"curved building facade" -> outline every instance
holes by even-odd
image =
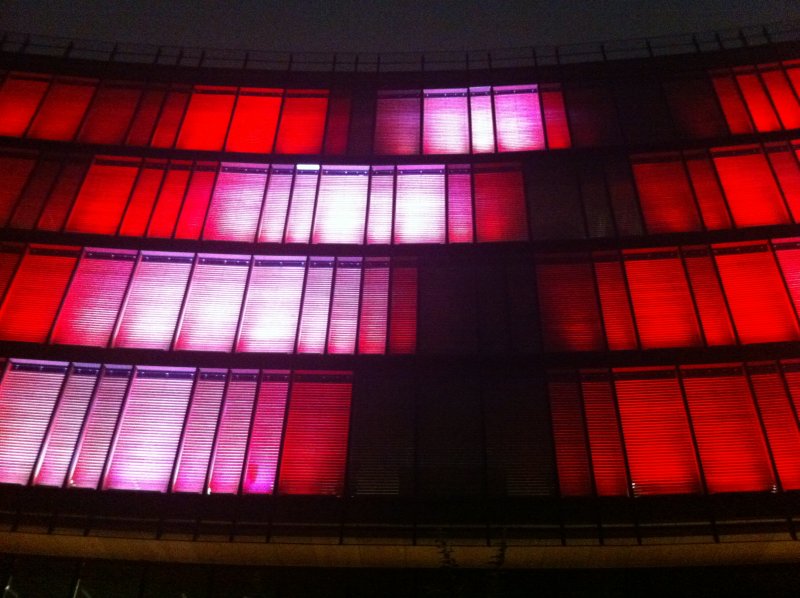
[[[687,47],[637,46],[621,57],[605,46],[596,54],[467,55],[453,63],[333,56],[330,61],[254,55],[54,46],[6,35],[0,55],[0,409],[0,531],[11,586],[28,564],[14,555],[275,566],[544,568],[775,563],[798,559],[800,462],[800,48],[790,29],[731,39],[694,37]]]

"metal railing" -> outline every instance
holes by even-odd
[[[789,41],[800,41],[800,21],[787,21],[764,25],[708,32],[563,45],[537,46],[487,50],[372,53],[366,52],[331,53],[327,52],[284,52],[224,49],[119,43],[8,32],[0,33],[0,52],[4,53],[134,64],[149,64],[194,67],[276,71],[359,72],[402,72],[475,70],[598,62],[636,58],[711,52],[728,49],[766,45]]]

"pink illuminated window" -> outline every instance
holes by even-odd
[[[134,276],[121,312],[119,328],[112,346],[119,347],[143,348],[169,350],[176,324],[192,264],[192,254],[150,253],[142,255],[134,271]]]
[[[255,257],[242,317],[241,331],[236,350],[240,352],[276,352],[289,353],[294,352],[301,298],[305,274],[306,258],[289,258]]]
[[[494,103],[498,152],[537,150],[545,148],[544,132],[539,102],[539,95],[536,86],[526,85],[524,86],[506,86],[494,88]]]
[[[682,400],[680,386],[673,370],[631,370],[617,370],[615,384],[625,444],[631,475],[631,484],[634,495],[675,494],[699,493],[702,488],[694,451],[689,425]]]
[[[472,140],[471,138],[472,153],[495,153],[495,129],[492,102],[491,87],[471,87],[469,91],[469,99]]]
[[[49,247],[45,248],[32,247],[23,258],[0,309],[0,338],[6,340],[44,343],[47,337],[77,260],[77,249]]]
[[[108,345],[136,258],[136,252],[128,250],[87,250],[79,262],[54,328],[52,338],[53,343],[104,347]]]
[[[340,258],[337,260],[327,345],[327,352],[334,354],[355,354],[356,336],[358,321],[359,302],[362,273],[362,258]]]
[[[521,172],[517,169],[507,170],[478,167],[474,173],[476,222],[477,226],[477,241],[482,242],[511,241],[528,240],[527,215]]]
[[[323,168],[314,220],[313,243],[348,243],[359,244],[363,243],[369,179],[367,166],[327,166]]]
[[[176,89],[168,92],[160,106],[160,111],[158,114],[158,121],[149,144],[154,147],[171,148],[174,146],[176,137],[185,112],[185,109],[190,97],[190,93],[187,87],[186,89]]]
[[[364,268],[358,338],[358,352],[362,354],[382,354],[386,352],[387,319],[389,283],[389,263],[388,259],[372,258],[367,258],[364,263]]]
[[[227,370],[200,370],[188,410],[183,439],[178,451],[178,455],[172,488],[173,492],[187,492],[200,493],[205,490],[206,480],[211,453],[227,378]]]
[[[395,263],[392,268],[391,285],[390,324],[390,333],[389,352],[395,354],[409,354],[414,353],[416,348],[417,320],[417,268],[412,264]]]
[[[560,89],[555,89],[545,88],[541,92],[544,116],[546,125],[547,143],[549,149],[562,149],[571,147],[571,142],[563,95]]]
[[[30,174],[33,170],[35,163],[33,157],[29,157],[6,155],[0,155],[0,180],[4,181],[0,189],[0,226],[5,226],[6,222],[14,209],[18,198],[22,192]]]
[[[227,151],[242,152],[269,153],[273,148],[282,99],[282,89],[241,88],[237,99],[225,148]]]
[[[344,487],[344,475],[349,427],[352,381],[350,376],[340,372],[332,372],[326,375],[297,372],[294,377],[291,391],[279,478],[279,491],[283,494],[341,495]]]
[[[800,336],[796,317],[773,256],[765,244],[756,243],[714,247],[715,258],[740,341],[745,344],[752,343],[797,340]]]
[[[445,211],[445,180],[442,166],[416,166],[414,167],[399,167],[397,175],[397,190],[394,238],[394,243],[444,243],[446,226]]]
[[[591,464],[589,456],[581,399],[580,388],[577,382],[555,379],[549,380],[548,387],[552,424],[559,489],[562,496],[590,496],[593,492],[591,476]]]
[[[634,312],[643,349],[694,346],[702,346],[702,340],[689,288],[685,277],[681,260],[676,252],[644,253],[650,250],[626,251],[625,270],[630,290]]]
[[[331,299],[334,265],[334,258],[317,258],[311,257],[309,261],[308,272],[306,278],[301,317],[300,319],[297,349],[298,353],[323,353],[325,348]]]
[[[628,299],[624,274],[620,263],[613,254],[595,254],[595,273],[609,350],[637,349],[636,333]]]
[[[753,132],[753,127],[742,97],[735,81],[732,76],[722,75],[713,77],[713,84],[721,105],[729,129],[732,134],[743,134]]]
[[[186,239],[198,239],[201,233],[216,178],[217,164],[210,162],[201,162],[195,164],[178,218],[175,234],[175,238]]]
[[[199,256],[190,282],[183,315],[176,341],[175,348],[180,350],[231,351],[238,322],[250,261],[248,256],[227,255],[223,256]]]
[[[90,102],[95,94],[97,81],[90,79],[72,79],[64,78],[53,82],[39,109],[27,133],[29,137],[63,141],[71,141],[74,137]]]
[[[121,144],[124,140],[141,95],[142,91],[138,86],[131,84],[109,82],[102,85],[95,96],[85,121],[78,136],[79,141],[83,142],[103,144]]]
[[[759,78],[749,67],[747,71],[736,75],[736,80],[738,84],[756,127],[759,132],[763,132],[780,130],[780,124],[767,94]]]
[[[683,232],[701,230],[701,225],[690,185],[679,157],[668,161],[634,162],[632,168],[648,232],[656,233],[663,232]]]
[[[423,154],[461,154],[470,153],[467,89],[429,89],[423,91],[424,100],[423,105],[424,126],[423,131]]]
[[[222,493],[235,494],[239,492],[243,466],[250,428],[250,425],[257,385],[258,372],[254,371],[235,370],[231,373],[224,399],[210,468],[208,492],[216,494]]]
[[[17,73],[7,76],[0,90],[0,136],[22,137],[48,88],[49,82],[49,77],[27,73]]]
[[[394,190],[395,180],[395,172],[393,167],[373,167],[370,183],[367,228],[367,244],[391,244],[392,234]]]
[[[275,153],[290,154],[316,154],[321,152],[327,111],[328,97],[328,92],[324,90],[294,90],[286,93],[282,109],[275,149]]]
[[[64,484],[69,466],[86,412],[98,378],[99,367],[74,365],[70,370],[54,412],[51,425],[42,445],[40,458],[35,469],[33,479],[33,484],[59,487]]]
[[[760,151],[743,147],[741,151],[725,153],[714,152],[714,164],[717,170],[735,222],[737,226],[753,226],[789,223],[789,218],[779,190],[766,158]]]
[[[394,91],[390,92],[378,92],[374,152],[378,154],[397,155],[411,155],[420,153],[421,102],[418,91]]]
[[[166,161],[146,160],[141,166],[120,226],[120,234],[127,236],[144,236],[150,219],[151,213],[163,181],[167,165]]]
[[[587,261],[576,263],[541,263],[536,266],[538,292],[544,343],[546,350],[555,351],[601,350],[605,346],[592,266]]]
[[[285,243],[308,243],[310,235],[314,213],[314,209],[319,179],[319,165],[298,165],[295,172],[295,176],[285,231]]]
[[[258,242],[268,242],[279,243],[283,242],[287,215],[294,177],[294,167],[278,165],[272,167],[267,188],[258,238]]]
[[[103,489],[121,489],[165,492],[167,490],[194,377],[194,370],[187,368],[149,368],[137,368],[120,418],[119,426],[109,459],[108,471],[103,482]]]
[[[15,361],[10,363],[0,386],[0,482],[12,484],[27,484],[31,474],[67,369],[66,364],[41,364],[34,362]]]
[[[265,165],[223,164],[217,179],[208,213],[203,238],[214,240],[241,241],[253,241],[264,196],[264,191],[267,179],[267,169]]]
[[[99,381],[90,405],[83,428],[73,459],[72,470],[68,473],[67,486],[74,487],[96,489],[101,479],[121,407],[130,381],[131,371],[130,367],[112,366],[105,366],[101,372]]]
[[[709,493],[764,491],[773,489],[774,481],[766,448],[747,382],[740,368],[730,368],[723,366],[682,368],[683,382],[707,486]]]
[[[243,486],[243,493],[273,493],[277,474],[277,465],[280,448],[286,404],[289,386],[289,371],[265,371],[262,376],[258,394],[246,459]]]
[[[221,150],[224,143],[234,104],[234,89],[226,87],[202,86],[197,86],[193,91],[180,129],[180,133],[177,140],[176,147],[183,149],[210,150]]]
[[[168,238],[172,237],[176,222],[186,191],[187,184],[191,174],[191,163],[184,161],[172,161],[161,186],[156,204],[151,215],[147,233],[148,237],[157,237]]]
[[[472,194],[472,178],[469,166],[449,166],[447,170],[447,201],[448,243],[473,243],[473,217]]]
[[[613,393],[612,383],[604,373],[598,374],[588,373],[583,376],[581,384],[586,422],[596,491],[599,496],[628,496],[628,486],[625,459]]]
[[[690,248],[683,251],[689,280],[697,309],[707,344],[713,346],[735,344],[735,338],[732,324],[728,314],[728,307],[717,275],[715,266],[707,248],[694,249]]]
[[[116,232],[135,182],[139,168],[139,161],[135,159],[114,158],[114,160],[98,158],[89,169],[66,225],[66,231],[71,232],[93,233],[110,235]]]

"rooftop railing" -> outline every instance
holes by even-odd
[[[357,72],[378,72],[475,70],[598,62],[637,58],[712,52],[736,48],[760,46],[790,41],[800,41],[800,21],[788,21],[764,25],[699,33],[562,45],[538,46],[485,50],[371,53],[367,52],[280,52],[119,43],[8,32],[0,33],[0,52],[5,53],[121,63],[150,64],[193,67],[280,71]]]

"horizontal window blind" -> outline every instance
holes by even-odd
[[[108,81],[101,84],[86,115],[78,137],[80,142],[103,144],[122,144],[125,140],[126,133],[142,94],[142,89],[138,86],[121,82]]]
[[[22,137],[27,129],[31,120],[49,87],[50,78],[46,76],[27,73],[11,73],[6,77],[0,90],[0,135]]]
[[[75,136],[85,112],[95,93],[97,81],[93,79],[61,78],[53,81],[39,107],[27,133],[29,137],[40,139],[48,139],[62,141],[71,141]]]
[[[463,89],[423,90],[423,154],[464,154],[469,153],[470,149],[467,90]]]
[[[282,90],[278,89],[256,88],[241,88],[237,97],[225,148],[228,151],[241,152],[270,153],[273,149],[282,99]]]
[[[92,165],[89,170],[73,207],[66,226],[67,232],[77,232],[94,233],[110,235],[116,232],[138,173],[138,160],[124,159],[105,160],[99,157]]]
[[[275,153],[292,154],[316,154],[321,152],[328,104],[328,90],[291,90],[286,92],[282,108],[275,148]]]
[[[222,150],[234,105],[235,97],[234,88],[206,86],[196,86],[193,90],[182,122],[177,140],[176,147],[183,149],[214,150]]]

